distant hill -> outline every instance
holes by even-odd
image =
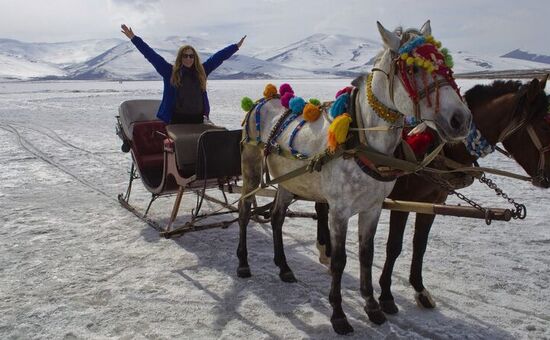
[[[507,58],[523,60],[531,61],[535,62],[540,63],[550,64],[550,56],[544,55],[534,54],[523,51],[519,49],[516,49],[500,57],[505,58]]]
[[[153,68],[129,41],[120,39],[88,40],[57,43],[30,43],[7,39],[0,39],[0,79],[14,79],[18,80],[43,79],[151,80],[160,78]],[[301,78],[328,77],[343,77],[350,78],[369,71],[375,57],[382,47],[381,43],[362,38],[336,34],[316,34],[286,46],[274,49],[267,49],[254,55],[246,55],[241,51],[227,61],[211,75],[211,79]],[[481,56],[462,51],[452,52],[455,63],[455,73],[492,72],[506,70],[527,70],[547,68],[548,64],[542,63],[550,57],[534,55],[516,49],[503,57]],[[197,47],[203,60],[225,46],[202,38],[171,36],[163,39],[145,39],[153,48],[169,62],[173,62],[178,48],[185,43]],[[526,58],[515,58],[520,55]]]

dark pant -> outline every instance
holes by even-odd
[[[179,115],[174,115],[171,120],[170,124],[202,124],[204,121],[204,116],[201,114],[183,114]]]

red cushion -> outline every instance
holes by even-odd
[[[165,137],[162,135],[155,132],[158,131],[166,135],[165,123],[158,121],[144,121],[134,123],[132,140],[133,142],[133,151],[136,156],[156,154],[163,154],[163,141]]]

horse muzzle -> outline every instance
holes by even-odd
[[[469,110],[460,109],[455,111],[449,116],[451,117],[447,120],[441,115],[437,116],[435,120],[437,128],[439,134],[442,139],[447,142],[456,142],[464,139],[468,135],[470,127],[472,120],[472,116]]]

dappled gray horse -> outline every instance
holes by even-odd
[[[436,130],[444,141],[456,141],[466,137],[471,121],[471,113],[462,100],[439,44],[431,36],[429,20],[420,29],[397,33],[388,31],[378,22],[378,28],[385,47],[378,56],[371,74],[357,79],[352,83],[359,90],[354,103],[355,113],[349,113],[364,129],[359,132],[362,144],[369,149],[384,155],[392,155],[400,140],[405,115],[414,116],[424,124]],[[335,332],[345,334],[353,331],[342,308],[341,289],[341,279],[346,263],[345,243],[349,218],[358,213],[360,256],[360,291],[366,302],[365,310],[370,320],[378,324],[385,322],[385,317],[373,295],[371,271],[373,256],[373,242],[384,198],[391,192],[395,181],[379,181],[362,171],[354,157],[335,157],[323,165],[320,171],[305,174],[280,182],[272,213],[272,220],[275,254],[274,262],[280,269],[280,277],[283,281],[292,282],[296,280],[286,261],[283,248],[282,227],[286,210],[292,199],[296,196],[320,202],[327,202],[330,206],[329,222],[332,245],[332,283],[329,298],[333,311],[331,322]],[[259,129],[245,129],[246,137],[242,147],[243,198],[239,205],[240,238],[237,253],[239,260],[238,277],[247,277],[251,275],[247,257],[246,230],[251,214],[251,205],[255,199],[251,194],[260,184],[264,168],[275,178],[308,164],[308,160],[282,156],[276,153],[269,153],[264,163],[262,148],[258,146],[256,136],[264,143],[269,143],[272,131],[287,109],[277,100],[268,100],[262,107],[258,115],[249,114],[247,126],[256,126],[256,117],[260,117]],[[305,124],[293,141],[301,154],[311,156],[325,154],[330,118],[325,115],[321,119]],[[282,145],[290,139],[293,129],[299,122],[291,122],[277,138],[278,145]],[[365,129],[376,127],[375,131]]]

